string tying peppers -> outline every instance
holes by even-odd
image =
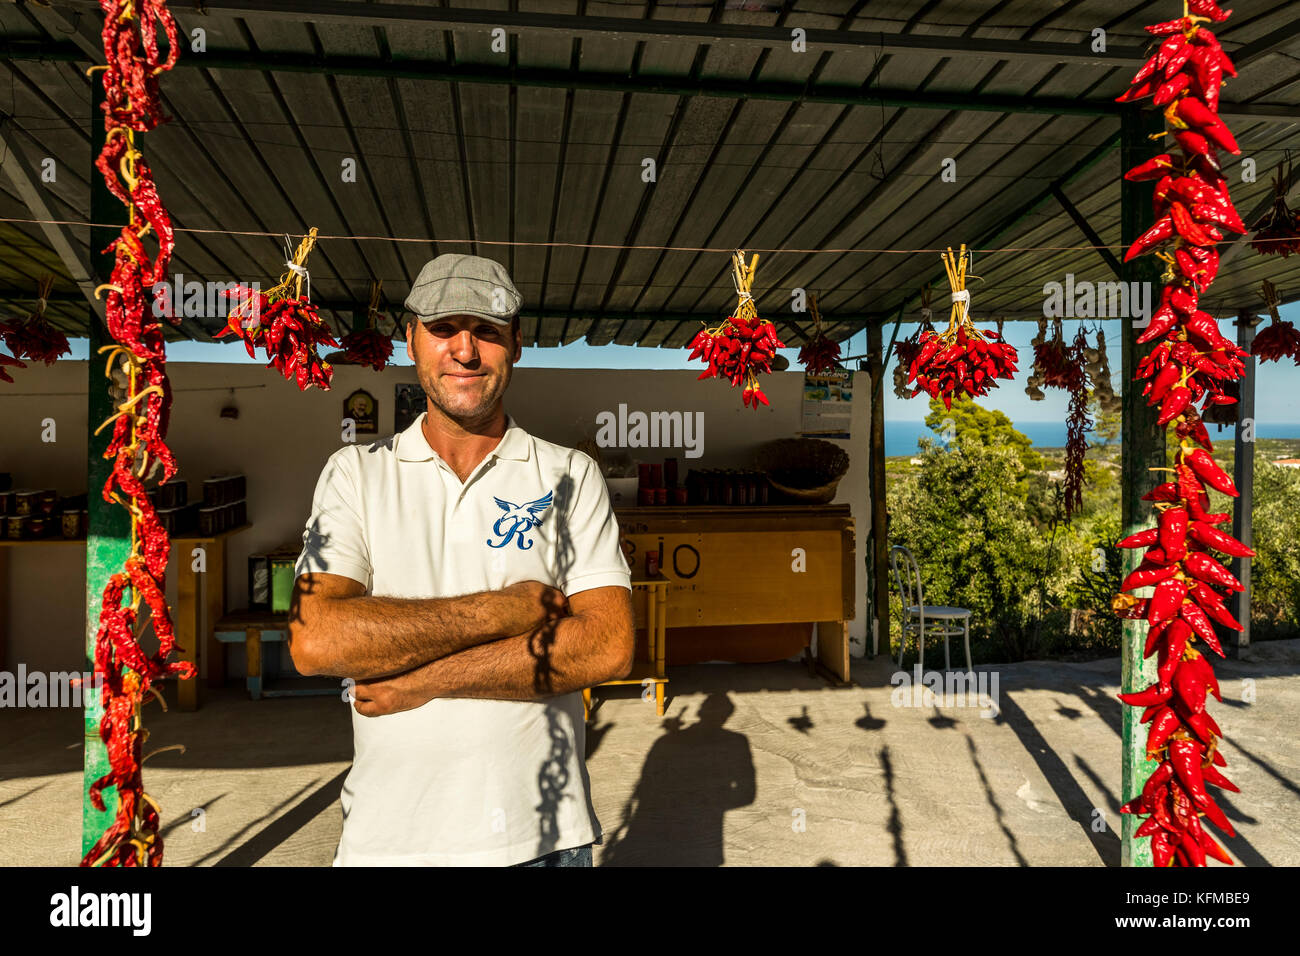
[[[735,315],[730,316],[714,329],[701,329],[688,345],[692,350],[687,360],[702,359],[709,366],[698,379],[725,377],[733,388],[744,382],[743,404],[756,410],[760,404],[771,405],[757,379],[758,370],[771,373],[770,363],[777,350],[786,346],[779,339],[772,323],[758,319],[751,292],[753,277],[759,257],[756,253],[749,264],[745,265],[743,251],[737,251],[732,258],[732,274],[738,296],[738,304]]]
[[[1204,866],[1209,856],[1229,864],[1232,860],[1201,823],[1202,816],[1230,837],[1236,834],[1206,786],[1236,789],[1216,768],[1227,764],[1219,750],[1222,732],[1206,709],[1207,695],[1220,700],[1218,684],[1205,652],[1223,655],[1213,624],[1242,630],[1225,605],[1224,591],[1240,591],[1243,587],[1213,554],[1253,558],[1255,552],[1216,526],[1230,520],[1227,513],[1212,513],[1208,488],[1235,497],[1237,488],[1212,458],[1213,445],[1197,407],[1235,402],[1222,385],[1241,376],[1246,353],[1219,333],[1217,321],[1199,307],[1199,297],[1213,281],[1220,261],[1216,246],[1224,231],[1245,232],[1220,169],[1217,151],[1239,152],[1232,134],[1216,114],[1223,74],[1237,73],[1205,22],[1226,20],[1228,13],[1203,0],[1189,0],[1183,18],[1146,28],[1163,42],[1120,101],[1150,98],[1163,108],[1168,130],[1180,148],[1179,154],[1164,153],[1124,174],[1131,181],[1155,180],[1155,224],[1132,244],[1125,261],[1161,247],[1173,250],[1156,253],[1167,265],[1160,305],[1138,343],[1158,342],[1138,364],[1135,379],[1144,381],[1148,405],[1159,406],[1158,424],[1173,428],[1179,444],[1172,470],[1172,478],[1144,496],[1157,512],[1157,525],[1124,538],[1119,547],[1145,549],[1142,562],[1124,580],[1112,606],[1121,617],[1147,620],[1149,627],[1144,656],[1157,656],[1157,683],[1119,697],[1125,704],[1144,708],[1141,722],[1150,724],[1146,755],[1159,763],[1139,795],[1121,807],[1121,812],[1148,815],[1135,834],[1150,839],[1155,865]],[[1127,593],[1154,586],[1150,598]]]
[[[910,365],[908,382],[917,382],[912,397],[925,390],[932,398],[941,397],[946,407],[951,408],[953,398],[982,396],[997,385],[996,378],[1013,378],[1016,370],[1017,352],[1010,344],[1002,341],[999,332],[976,329],[969,315],[969,293],[965,287],[969,257],[964,243],[957,258],[950,248],[941,256],[952,288],[952,309],[948,328],[943,332],[925,332],[919,338],[921,349]]]
[[[146,483],[157,477],[166,482],[176,473],[176,463],[166,442],[172,393],[166,373],[163,328],[146,305],[146,291],[166,274],[174,244],[170,219],[158,195],[149,166],[135,146],[135,135],[154,129],[163,121],[157,77],[174,65],[178,51],[177,28],[163,0],[100,0],[105,17],[102,36],[107,65],[92,67],[90,72],[104,71],[106,141],[95,163],[111,193],[128,208],[128,222],[106,250],[115,257],[110,282],[95,289],[97,297],[107,290],[104,319],[115,343],[99,351],[108,353],[106,373],[117,411],[95,431],[114,426],[104,457],[114,462],[102,492],[104,500],[124,506],[131,514],[131,549],[122,571],[111,575],[102,596],[94,655],[96,675],[103,681],[101,733],[111,770],[90,785],[88,797],[97,810],[105,811],[104,791],[111,786],[117,793],[115,819],[81,860],[83,865],[157,866],[162,863],[163,841],[159,831],[160,808],[143,790],[141,770],[148,733],[142,726],[140,712],[145,694],[157,695],[151,684],[164,676],[194,677],[193,663],[166,661],[176,647],[165,595],[165,574],[171,544],[149,498]],[[147,605],[159,648],[147,656],[139,643],[141,604]],[[161,59],[157,43],[160,24],[169,44],[166,59]],[[151,233],[158,249],[151,258],[144,245]]]

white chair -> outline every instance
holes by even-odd
[[[918,660],[924,664],[924,641],[927,633],[933,637],[943,636],[945,644],[945,670],[950,669],[949,636],[960,634],[964,636],[968,671],[972,670],[969,640],[969,627],[972,611],[963,608],[924,605],[919,570],[914,558],[908,549],[902,546],[892,546],[890,552],[890,561],[902,601],[903,611],[899,660],[900,669],[909,634],[916,634],[918,641]],[[959,620],[962,627],[955,626]]]

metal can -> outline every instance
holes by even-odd
[[[648,577],[656,577],[659,573],[659,556],[657,551],[646,551],[646,572]]]

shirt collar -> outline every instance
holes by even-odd
[[[422,428],[427,412],[424,412],[405,430],[397,436],[396,449],[398,459],[404,461],[426,461],[440,458],[429,444],[423,433]],[[531,445],[528,434],[516,424],[512,417],[506,416],[506,432],[501,440],[488,456],[510,460],[525,461],[529,459]]]

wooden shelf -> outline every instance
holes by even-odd
[[[26,539],[0,539],[0,547],[7,546],[32,545],[86,545],[87,538],[64,538],[60,536],[47,536],[49,537]],[[204,535],[197,533],[186,533],[182,535],[170,537],[173,544],[181,543],[213,541],[227,538],[252,527],[251,523],[247,523],[214,535]]]

